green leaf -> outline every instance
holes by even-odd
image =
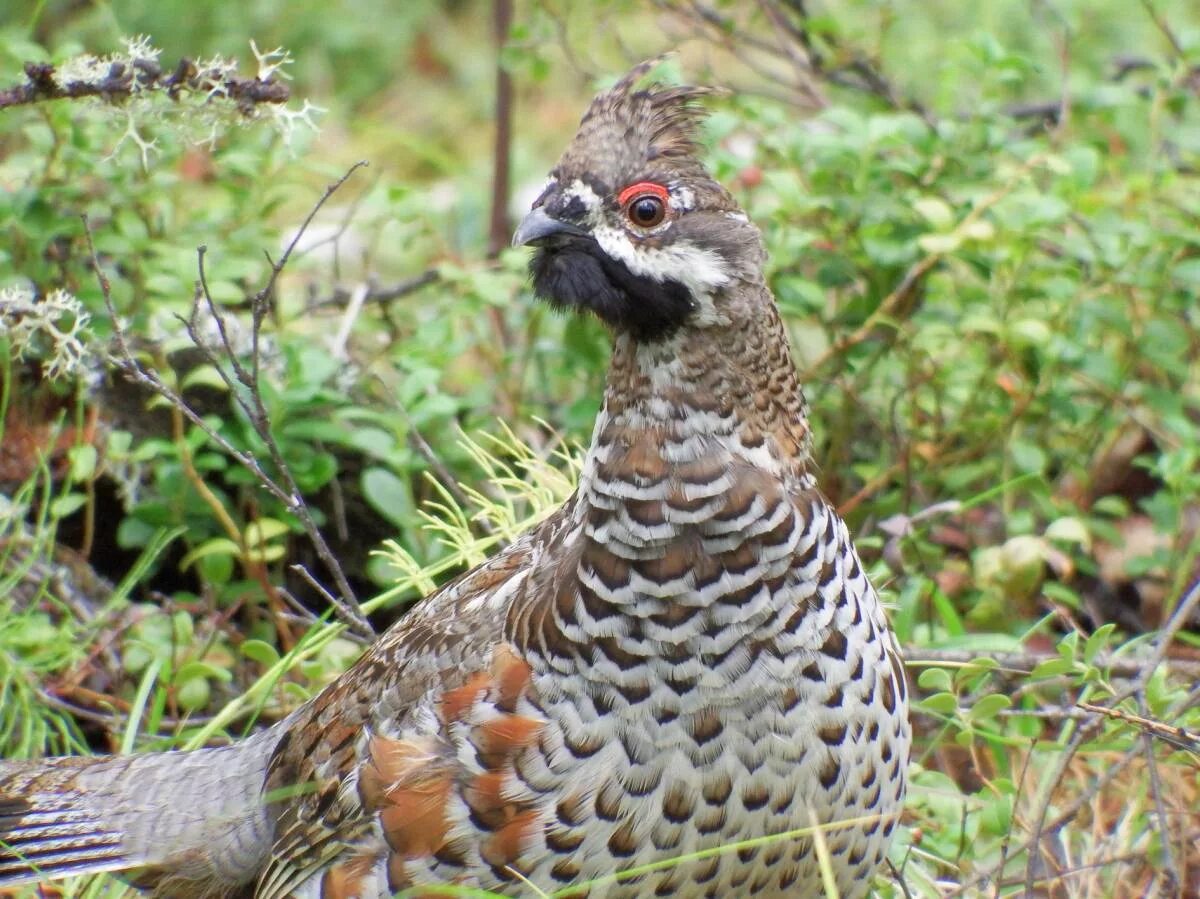
[[[968,712],[968,717],[973,723],[993,718],[1000,710],[1010,708],[1013,700],[1006,695],[997,693],[987,695],[981,698],[972,705]]]
[[[1062,658],[1075,662],[1078,654],[1078,649],[1079,631],[1072,631],[1061,639],[1057,647],[1059,653]]]
[[[175,698],[180,707],[187,712],[194,712],[206,708],[211,696],[211,686],[205,678],[195,677],[181,684],[175,691]]]
[[[196,387],[205,387],[220,391],[227,391],[228,385],[218,370],[212,364],[202,364],[192,369],[182,378],[181,389]]]
[[[917,704],[917,708],[935,715],[950,715],[956,713],[958,706],[958,700],[954,693],[946,691],[929,696]]]
[[[1172,269],[1172,276],[1177,280],[1182,282],[1192,288],[1200,288],[1200,257],[1185,260],[1176,264]]]
[[[962,242],[962,235],[954,232],[945,234],[937,233],[926,234],[917,239],[918,246],[927,253],[933,255],[943,255],[951,253],[958,249]]]
[[[1086,639],[1082,654],[1082,658],[1085,664],[1091,665],[1102,648],[1106,646],[1116,628],[1116,623],[1107,623],[1096,629],[1097,630]]]
[[[404,526],[410,522],[413,509],[407,484],[388,469],[377,467],[370,467],[364,472],[362,478],[363,495],[376,510],[395,525]]]
[[[222,537],[215,537],[204,542],[186,554],[180,563],[180,569],[186,572],[197,560],[214,555],[222,555],[237,558],[241,553],[241,548],[232,540]]]
[[[132,642],[125,646],[121,656],[122,667],[128,672],[135,674],[145,669],[155,657],[154,653],[142,643]]]
[[[967,223],[958,229],[958,233],[967,239],[982,242],[986,242],[992,240],[996,234],[996,229],[992,223],[984,219],[980,219]]]
[[[267,642],[256,639],[251,639],[243,642],[240,648],[244,656],[266,667],[270,668],[278,662],[280,657],[278,651]]]
[[[285,546],[277,544],[268,544],[260,547],[247,548],[246,555],[247,561],[258,563],[268,563],[276,561],[284,557],[286,550]]]
[[[954,222],[954,214],[949,204],[937,197],[928,196],[920,198],[913,203],[913,209],[938,231],[946,231]]]
[[[1026,472],[1040,473],[1045,470],[1047,463],[1047,457],[1045,451],[1035,444],[1019,439],[1013,439],[1009,447],[1014,466],[1021,471]]]
[[[979,813],[980,827],[995,836],[1003,836],[1009,834],[1012,823],[1012,798],[1005,796],[989,796],[988,800],[983,803]]]
[[[344,434],[343,441],[348,445],[368,455],[378,459],[386,459],[399,448],[404,445],[395,433],[378,428],[366,427],[357,427],[346,432],[345,425],[340,425]]]
[[[194,621],[189,613],[182,610],[171,615],[172,640],[175,644],[181,646],[188,646],[194,641]]]
[[[1022,318],[1010,324],[1010,332],[1017,341],[1031,346],[1040,347],[1048,344],[1053,335],[1049,325],[1040,318]]]
[[[50,511],[51,517],[58,519],[66,518],[73,514],[86,504],[87,496],[82,493],[70,492],[55,498],[50,505]]]
[[[197,561],[196,567],[200,577],[204,582],[212,584],[227,584],[233,575],[234,565],[234,556],[226,554],[214,554],[202,558]]]
[[[68,451],[68,457],[70,465],[70,478],[76,482],[82,482],[90,480],[95,473],[98,456],[98,452],[95,446],[91,444],[83,444],[71,447]]]
[[[1072,516],[1066,516],[1055,520],[1045,529],[1044,536],[1049,539],[1076,544],[1086,549],[1090,546],[1091,536],[1086,524],[1079,518]]]
[[[950,673],[944,669],[931,667],[923,670],[918,677],[918,685],[924,690],[931,691],[950,691],[952,684],[952,679]]]
[[[207,662],[196,660],[184,664],[175,673],[174,680],[175,684],[182,684],[189,680],[197,678],[209,678],[227,682],[232,681],[232,673],[226,669],[218,667]]]
[[[962,620],[950,599],[940,590],[934,590],[931,597],[933,606],[939,620],[950,636],[961,637],[967,632]]]
[[[1062,658],[1051,658],[1038,663],[1030,674],[1030,678],[1035,680],[1056,677],[1073,672],[1076,666],[1073,661]]]
[[[286,523],[275,518],[263,517],[252,522],[245,528],[244,537],[247,548],[255,548],[279,536],[290,532],[290,526]]]
[[[223,279],[212,279],[208,282],[209,294],[216,303],[233,305],[240,304],[246,300],[246,292],[238,283]]]

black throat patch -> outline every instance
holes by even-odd
[[[529,263],[535,294],[556,309],[589,310],[615,330],[625,331],[639,341],[657,341],[670,336],[686,322],[695,308],[690,292],[682,283],[672,280],[657,281],[648,277],[634,275],[625,264],[608,256],[593,239],[582,237],[558,238],[539,247]]]

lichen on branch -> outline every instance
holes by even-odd
[[[197,61],[184,57],[169,71],[159,61],[161,51],[153,47],[144,36],[126,41],[126,52],[99,57],[87,54],[73,58],[58,66],[47,63],[27,62],[24,66],[27,82],[0,91],[0,108],[63,99],[96,97],[114,105],[134,96],[161,92],[176,102],[194,96],[205,102],[228,100],[244,115],[252,115],[258,105],[287,103],[291,91],[282,79],[279,64],[288,60],[278,51],[268,54],[258,54],[261,72],[253,78],[238,75],[236,63],[218,57]]]
[[[20,359],[35,358],[42,362],[47,377],[52,380],[82,375],[92,360],[89,333],[90,315],[73,295],[62,289],[54,290],[44,297],[36,297],[29,288],[17,286],[0,290],[0,340],[8,341],[12,352]]]
[[[283,67],[292,61],[283,49],[262,52],[251,42],[258,69],[252,77],[240,74],[236,62],[217,55],[207,59],[182,58],[171,68],[160,63],[161,51],[144,36],[125,40],[125,51],[101,56],[82,54],[58,64],[31,61],[24,64],[25,83],[0,89],[0,109],[64,100],[84,100],[118,108],[128,117],[128,126],[121,142],[132,138],[147,164],[156,142],[142,138],[137,124],[147,120],[170,120],[186,131],[194,143],[213,143],[220,129],[237,121],[267,117],[289,139],[297,124],[315,128],[310,115],[320,110],[306,100],[299,111],[286,108],[291,93]]]

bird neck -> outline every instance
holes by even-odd
[[[591,452],[592,470],[602,469],[616,477],[646,477],[656,468],[661,476],[679,476],[677,469],[705,457],[733,457],[783,477],[810,480],[810,442],[806,402],[792,362],[787,335],[766,287],[757,288],[762,294],[736,318],[703,327],[688,327],[663,340],[642,343],[623,333],[616,337],[607,380],[604,406],[597,421]]]
[[[626,335],[616,338],[605,400],[568,514],[569,565],[555,564],[560,579],[546,601],[517,604],[509,618],[516,642],[529,648],[535,669],[548,664],[536,658],[590,659],[598,646],[597,666],[584,665],[584,678],[604,681],[614,675],[612,664],[635,673],[643,660],[658,656],[687,668],[713,647],[711,631],[737,607],[737,627],[747,632],[776,620],[795,596],[786,590],[758,590],[764,584],[784,577],[807,529],[809,518],[794,511],[816,484],[810,474],[806,410],[781,323],[764,288],[757,316],[699,328],[681,329],[667,341],[639,342]],[[687,701],[730,701],[736,696],[719,677]],[[536,637],[522,629],[537,621]],[[673,677],[690,678],[681,668]]]

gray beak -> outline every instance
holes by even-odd
[[[573,225],[550,217],[541,206],[531,210],[524,218],[518,226],[513,236],[512,247],[526,246],[539,240],[558,235],[582,235],[587,234],[584,230]]]

